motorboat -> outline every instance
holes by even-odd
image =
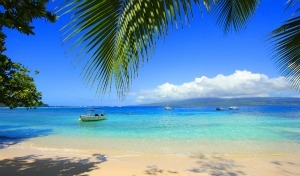
[[[230,105],[229,110],[238,110],[240,108],[237,106],[231,106]]]
[[[170,106],[165,106],[164,109],[167,110],[174,110],[174,108]]]
[[[219,111],[223,111],[227,109],[222,107],[221,107],[217,107],[216,110]]]
[[[91,109],[87,110],[87,111],[85,115],[80,115],[79,120],[80,121],[96,121],[105,120],[106,118],[105,114],[103,113],[99,114],[95,111],[97,110]]]

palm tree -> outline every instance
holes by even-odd
[[[215,16],[218,24],[222,25],[225,32],[232,30],[238,31],[245,26],[247,22],[251,17],[260,3],[260,0],[154,0],[96,0],[92,1],[68,1],[62,9],[63,13],[72,13],[73,18],[63,29],[65,33],[65,41],[70,44],[70,53],[76,52],[75,59],[80,62],[84,61],[85,65],[83,69],[84,76],[88,83],[97,84],[97,90],[102,95],[115,84],[119,97],[124,97],[128,91],[132,81],[138,74],[138,68],[151,58],[157,41],[168,36],[168,31],[172,28],[182,27],[192,19],[195,10],[206,10]],[[272,32],[270,36],[274,45],[274,59],[282,73],[288,76],[297,90],[300,90],[299,55],[299,16],[285,22],[283,26]],[[290,0],[289,4],[297,5],[299,0]]]

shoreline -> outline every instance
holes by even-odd
[[[295,141],[262,141],[250,140],[246,141],[212,140],[207,141],[199,140],[158,140],[139,138],[128,138],[88,137],[84,137],[49,135],[50,136],[36,137],[19,143],[11,147],[28,148],[35,148],[41,150],[53,150],[82,152],[92,153],[96,153],[99,151],[112,155],[118,155],[119,153],[129,155],[143,155],[147,154],[155,156],[155,155],[164,156],[183,156],[190,157],[197,156],[200,154],[208,156],[232,156],[236,157],[243,156],[251,156],[255,155],[259,156],[288,155],[300,155],[300,144]]]
[[[291,176],[300,175],[300,153],[282,154],[259,154],[239,155],[217,154],[211,155],[199,153],[192,156],[184,155],[164,155],[138,152],[134,153],[119,151],[113,151],[106,149],[90,150],[71,148],[41,148],[35,147],[35,139],[25,141],[0,149],[0,173],[6,175],[87,175],[91,176],[104,175],[120,176],[159,175],[203,176],[224,175],[266,175],[279,176],[284,175]]]

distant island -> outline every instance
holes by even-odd
[[[152,106],[166,106],[164,105],[173,106],[300,106],[300,98],[290,97],[250,97],[248,98],[201,98],[189,99],[174,101],[157,102],[157,103],[145,104],[143,105]]]
[[[42,104],[38,106],[35,107],[51,107],[47,104],[43,104],[45,103]],[[9,107],[5,105],[1,103],[0,103],[0,107]],[[33,106],[32,108],[34,108]]]
[[[144,104],[132,105],[135,106],[171,106],[169,107],[178,106],[192,107],[201,106],[220,106],[218,107],[227,106],[280,106],[300,106],[300,98],[294,97],[250,97],[246,98],[196,98],[192,99],[178,100],[159,102]],[[49,106],[48,104],[44,104],[36,107],[71,107],[69,106]],[[0,103],[0,107],[8,107],[4,105]],[[88,106],[91,107],[93,106]]]

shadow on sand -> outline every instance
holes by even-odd
[[[242,171],[243,167],[243,166],[238,164],[233,160],[228,159],[221,157],[210,157],[208,158],[203,155],[198,156],[193,157],[191,157],[197,159],[196,164],[196,166],[186,170],[184,171],[189,172],[195,174],[214,176],[238,176],[247,175],[246,173]],[[146,170],[144,171],[145,175],[157,175],[155,176],[164,175],[181,175],[180,171],[166,170],[162,169],[155,165],[151,166],[148,166]]]
[[[49,135],[50,134],[54,132],[50,129],[34,129],[22,126],[12,125],[0,125],[0,149],[6,148],[7,147],[11,145],[13,145],[28,139],[31,138]]]
[[[165,175],[178,174],[178,172],[176,171],[172,171],[168,170],[166,171],[157,167],[156,165],[152,165],[154,166],[150,166],[146,167],[148,168],[145,172],[146,175]]]
[[[0,162],[0,171],[1,175],[12,175],[16,176],[20,175],[24,176],[43,175],[70,176],[74,175],[78,175],[95,169],[100,169],[96,165],[107,161],[106,156],[101,154],[95,154],[90,157],[84,158],[75,158],[77,157],[71,158],[60,157],[52,158],[41,158],[41,156],[35,155],[30,155],[21,157],[17,157],[10,159],[5,159]]]
[[[221,157],[216,157],[208,158],[203,155],[202,155],[195,158],[200,159],[196,162],[198,166],[188,170],[189,171],[195,173],[203,173],[212,176],[233,176],[248,175],[242,171],[243,166],[236,163],[234,160],[228,159]]]
[[[292,162],[273,161],[270,163],[277,168],[276,169],[280,172],[278,173],[281,173],[281,175],[290,176],[299,176],[300,174],[300,170],[299,172],[300,165],[296,163]],[[296,168],[298,169],[291,169],[292,166],[292,168]]]

